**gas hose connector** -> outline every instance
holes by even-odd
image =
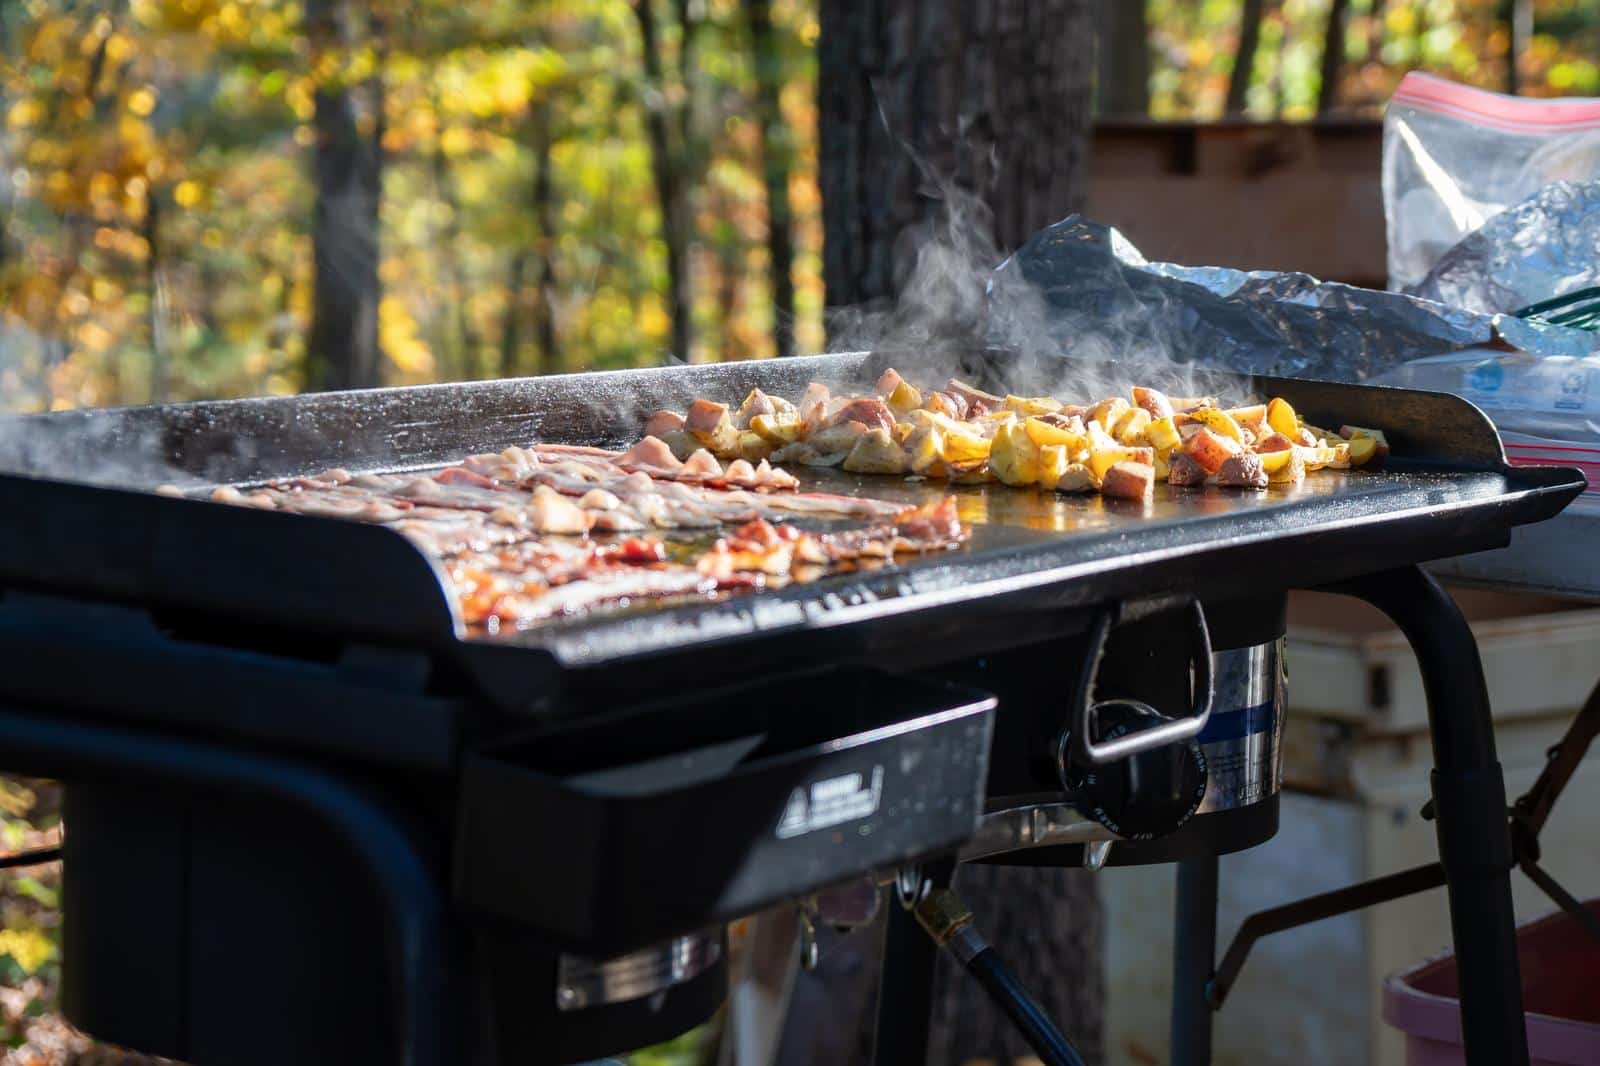
[[[974,927],[974,916],[962,900],[947,888],[934,888],[914,906],[913,912],[917,920],[938,946],[948,948],[963,964],[987,947],[986,942]]]

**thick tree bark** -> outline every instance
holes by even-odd
[[[556,214],[553,190],[550,118],[547,107],[540,107],[533,118],[534,169],[532,185],[532,212],[537,228],[537,272],[535,294],[535,335],[539,374],[557,373],[563,368],[559,351],[554,308],[555,298]]]
[[[1097,71],[1097,113],[1107,117],[1145,117],[1149,111],[1149,82],[1151,71],[1149,36],[1146,14],[1146,0],[1098,0]]]
[[[161,273],[161,199],[153,185],[147,192],[142,234],[147,242],[146,279],[148,294],[147,323],[151,353],[150,380],[150,402],[163,403],[167,400],[168,377],[168,359],[166,329],[166,295]]]
[[[782,74],[778,43],[771,21],[770,0],[745,0],[744,7],[750,31],[755,63],[756,111],[760,133],[763,175],[768,215],[767,243],[771,292],[774,308],[774,346],[777,356],[788,356],[794,353],[795,292],[792,275],[793,259],[792,217],[788,189],[791,169],[792,141],[780,107]]]
[[[1321,77],[1316,111],[1318,115],[1326,115],[1337,107],[1345,56],[1346,31],[1349,6],[1349,0],[1332,0],[1326,25],[1321,63]]]
[[[633,8],[640,31],[644,67],[650,95],[645,108],[646,130],[651,149],[652,172],[661,216],[661,232],[667,255],[671,354],[687,361],[691,357],[693,340],[693,304],[690,255],[693,222],[688,202],[684,168],[685,152],[674,144],[688,127],[686,118],[680,114],[679,136],[675,139],[665,100],[668,90],[658,24],[651,0],[634,0]],[[685,42],[693,40],[692,28],[684,26]]]
[[[921,319],[930,342],[957,340],[967,320],[950,308],[977,294],[998,256],[1083,205],[1094,79],[1092,43],[1096,0],[871,0],[821,0],[819,51],[819,170],[825,231],[824,272],[829,308],[866,305]],[[956,886],[978,917],[979,925],[1049,1012],[1066,1026],[1093,1062],[1100,1057],[1102,980],[1097,949],[1100,912],[1091,876],[1030,868],[962,868]],[[876,998],[874,938],[859,932],[823,953],[821,981],[804,974],[785,1042],[784,1066],[860,1061]],[[954,972],[941,978],[930,1061],[950,1065],[1003,1051],[1005,1062],[1027,1051],[976,983]]]
[[[381,193],[383,112],[381,73],[365,86],[324,84],[314,92],[314,180],[316,196],[312,227],[314,271],[313,311],[308,348],[308,389],[367,388],[381,383],[377,317],[380,303],[378,213]],[[314,55],[348,44],[348,14],[340,0],[318,0],[308,8],[307,22]]]
[[[1265,5],[1265,0],[1244,0],[1241,12],[1239,37],[1234,66],[1230,76],[1225,105],[1225,114],[1238,115],[1244,112],[1258,48]]]
[[[819,173],[824,215],[824,277],[829,307],[886,303],[898,295],[927,239],[940,229],[959,240],[986,240],[993,248],[962,250],[973,254],[1016,247],[1032,232],[1082,206],[1092,94],[1093,0],[997,0],[987,3],[821,0],[819,45]]]

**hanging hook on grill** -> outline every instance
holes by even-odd
[[[1213,702],[1212,650],[1208,625],[1199,600],[1189,602],[1191,623],[1190,662],[1195,674],[1195,705],[1188,715],[1172,719],[1142,701],[1120,698],[1095,702],[1093,695],[1099,669],[1111,631],[1117,622],[1118,611],[1112,606],[1099,611],[1091,625],[1088,663],[1075,688],[1073,707],[1074,720],[1058,741],[1057,763],[1063,782],[1071,779],[1069,764],[1100,765],[1116,762],[1137,754],[1192,739],[1202,731],[1209,720]],[[1159,724],[1140,728],[1110,740],[1098,741],[1094,737],[1104,712],[1119,706],[1135,710],[1141,716]]]

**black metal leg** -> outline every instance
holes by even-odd
[[[1360,578],[1327,589],[1365,599],[1385,612],[1401,628],[1417,657],[1426,693],[1435,762],[1432,781],[1440,860],[1445,872],[1460,985],[1461,1012],[1466,1058],[1470,1066],[1527,1066],[1528,1056],[1509,875],[1513,863],[1502,773],[1496,758],[1491,712],[1477,647],[1465,618],[1437,582],[1415,566]]]
[[[875,1030],[874,1059],[875,1066],[921,1066],[927,1059],[936,962],[938,947],[910,913],[895,902],[890,903],[887,916],[884,953]]]
[[[309,764],[202,742],[85,723],[62,716],[35,715],[0,707],[0,761],[8,768],[70,781],[83,779],[176,782],[273,796],[314,814],[343,839],[371,876],[389,928],[389,969],[399,1030],[397,1042],[403,1066],[432,1066],[458,1060],[463,1042],[458,1007],[449,984],[451,946],[445,901],[432,872],[409,832],[392,811],[352,785]]]
[[[1209,1066],[1212,1056],[1212,1025],[1213,1009],[1208,999],[1207,988],[1214,967],[1219,863],[1215,855],[1180,862],[1178,867],[1170,1047],[1171,1066]]]

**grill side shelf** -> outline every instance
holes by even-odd
[[[12,475],[0,477],[0,584],[74,592],[94,598],[192,610],[226,619],[424,647],[440,647],[452,641],[463,629],[438,567],[398,533],[373,525]]]

